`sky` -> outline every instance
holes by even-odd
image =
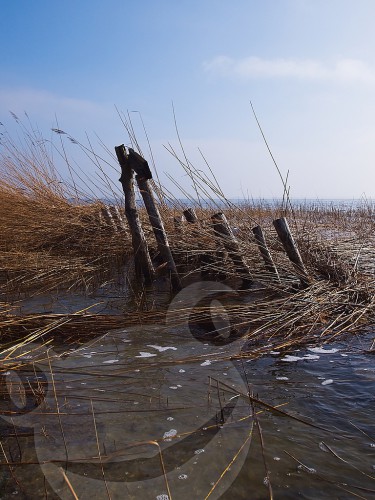
[[[89,137],[94,147],[102,148],[97,137],[111,150],[120,143],[131,144],[116,109],[130,117],[142,152],[151,160],[142,123],[147,132],[157,169],[162,182],[177,196],[181,195],[170,179],[189,187],[191,183],[179,163],[166,149],[169,143],[182,159],[186,156],[195,168],[205,170],[208,162],[224,192],[230,198],[273,198],[282,196],[283,186],[253,114],[252,103],[273,156],[283,176],[288,175],[291,196],[297,198],[375,198],[375,37],[374,32],[375,4],[373,0],[123,0],[67,0],[60,2],[41,0],[2,1],[0,21],[0,121],[11,136],[18,137],[20,127],[9,112],[15,113],[24,123],[25,112],[45,137],[56,139],[50,128],[60,128],[83,144]],[[69,145],[69,155],[78,155],[80,167],[90,176],[93,166],[81,156],[76,145]]]

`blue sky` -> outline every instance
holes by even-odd
[[[91,138],[98,134],[109,148],[127,141],[127,136],[115,111],[115,105],[121,110],[140,111],[147,129],[160,175],[167,172],[179,182],[186,182],[183,171],[162,145],[170,143],[178,149],[172,109],[174,103],[180,135],[188,157],[198,169],[204,166],[197,148],[202,149],[228,197],[277,197],[282,195],[282,186],[253,117],[250,105],[252,101],[272,151],[283,173],[290,172],[291,196],[317,198],[375,196],[375,37],[374,32],[375,4],[373,0],[181,0],[68,0],[61,2],[42,0],[14,0],[2,2],[0,24],[1,59],[0,70],[0,120],[12,134],[15,126],[9,110],[21,116],[25,110],[33,122],[48,136],[58,116],[58,126],[82,142],[87,132]],[[132,113],[139,142],[145,142],[138,114]],[[92,167],[82,161],[81,167],[88,171]]]

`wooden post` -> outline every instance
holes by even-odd
[[[222,213],[216,213],[211,218],[213,222],[213,227],[216,235],[222,239],[224,246],[233,262],[237,271],[241,276],[244,282],[251,285],[253,281],[249,268],[241,254],[239,244],[230,227],[224,214]]]
[[[183,213],[186,220],[190,223],[197,223],[199,219],[198,218],[194,209],[195,208],[189,208],[183,211]]]
[[[262,229],[259,225],[252,228],[254,236],[260,252],[263,258],[265,265],[266,269],[273,275],[274,279],[280,282],[278,271],[273,261],[272,257],[265,240],[264,234]]]
[[[166,262],[171,278],[171,282],[173,291],[177,291],[181,290],[182,286],[177,270],[162,220],[150,186],[149,181],[152,177],[147,161],[137,153],[133,149],[129,148],[128,161],[129,165],[136,173],[136,180],[145,205],[161,257]]]
[[[282,217],[282,218],[274,220],[273,223],[279,238],[282,243],[285,250],[297,273],[303,287],[307,287],[311,284],[311,280],[305,267],[300,254],[293,237],[290,231],[286,218]]]
[[[121,168],[121,174],[120,181],[122,185],[125,197],[125,213],[129,226],[132,238],[132,242],[134,253],[135,267],[137,278],[141,279],[143,275],[146,284],[150,284],[155,276],[153,265],[149,254],[147,242],[142,228],[137,209],[134,190],[134,170],[128,165],[126,150],[124,144],[114,148]]]

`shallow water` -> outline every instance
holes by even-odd
[[[10,463],[29,462],[29,465],[14,466],[11,475],[3,460],[0,475],[1,498],[47,498],[73,498],[59,467],[63,467],[74,490],[80,499],[103,498],[182,499],[199,498],[269,498],[269,486],[276,498],[375,498],[375,357],[364,352],[370,346],[373,335],[369,334],[344,342],[274,354],[255,360],[228,360],[242,350],[240,340],[220,347],[200,342],[183,327],[175,329],[155,325],[113,331],[61,357],[51,349],[35,366],[35,373],[19,374],[9,370],[3,378],[14,402],[12,421],[3,403],[1,421],[3,454]],[[34,374],[46,390],[38,400]],[[246,395],[249,391],[262,402],[252,405]],[[278,406],[279,413],[265,405]]]

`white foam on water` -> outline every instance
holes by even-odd
[[[306,354],[305,356],[301,357],[300,356],[286,355],[283,359],[282,357],[281,361],[292,362],[296,362],[300,360],[317,360],[321,357],[320,356],[311,354]]]
[[[151,347],[160,352],[163,352],[169,350],[177,350],[177,348],[172,346],[167,346],[165,347],[157,345],[147,345],[147,347]]]
[[[189,477],[185,474],[182,474],[178,476],[178,479],[183,480],[185,480]]]
[[[280,353],[280,351],[270,351],[270,354],[273,355],[279,355]]]
[[[167,494],[163,493],[161,494],[160,494],[156,496],[156,500],[169,500],[169,496]]]
[[[303,359],[302,357],[294,356],[290,355],[286,355],[285,357],[281,359],[281,361],[290,362],[296,362]]]
[[[329,385],[333,383],[333,379],[327,379],[325,380],[320,384],[324,386],[326,385]]]
[[[315,353],[326,354],[330,354],[335,353],[339,351],[340,350],[336,348],[326,349],[322,348],[324,347],[314,347],[312,348],[308,348],[308,350]]]
[[[274,459],[272,460],[279,461],[281,460],[281,458],[276,456],[272,458]]]
[[[178,386],[170,386],[169,389],[177,390],[178,388]]]
[[[211,361],[209,360],[204,361],[203,364],[202,362],[200,366],[206,366],[211,365]]]
[[[163,440],[166,440],[175,437],[177,434],[177,430],[175,429],[170,429],[170,430],[165,432],[163,436]]]
[[[281,376],[277,376],[276,379],[277,380],[283,381],[288,380],[290,379],[287,377]]]
[[[194,451],[194,454],[198,455],[199,454],[203,453],[206,451],[203,449],[198,449]]]
[[[117,359],[113,359],[111,360],[103,361],[103,364],[112,364],[120,361]]]
[[[157,355],[152,353],[140,351],[140,355],[138,356],[134,356],[137,358],[147,358],[157,356]]]
[[[185,370],[184,369],[180,369],[179,372],[180,373],[185,373]]]
[[[342,357],[348,357],[348,354],[342,354],[344,353],[340,354]]]
[[[173,421],[174,419],[174,418],[170,416],[171,417],[167,417],[168,422],[169,421]]]

